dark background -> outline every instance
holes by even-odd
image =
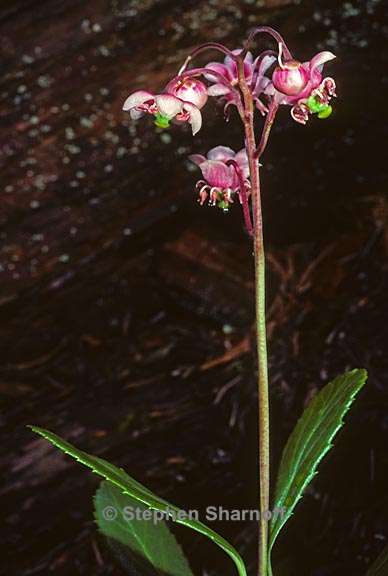
[[[268,314],[272,415],[272,463],[275,470],[284,442],[310,396],[329,379],[349,367],[366,367],[371,375],[366,389],[359,397],[335,445],[275,549],[275,576],[359,576],[385,544],[387,497],[387,293],[388,213],[387,190],[387,3],[381,0],[321,1],[261,0],[91,0],[2,0],[0,11],[1,281],[0,285],[1,415],[2,575],[117,575],[123,572],[114,565],[93,524],[91,499],[97,479],[24,428],[29,423],[47,427],[81,447],[126,468],[134,477],[187,509],[219,504],[231,508],[256,506],[256,398],[254,369],[252,260],[238,205],[229,214],[196,205],[194,187],[198,174],[188,171],[187,155],[221,144],[242,148],[242,135],[236,116],[224,125],[221,110],[212,102],[204,110],[204,127],[194,140],[187,128],[158,132],[148,118],[135,124],[120,110],[125,97],[135,88],[161,89],[196,44],[213,39],[237,48],[251,26],[265,22],[281,30],[298,59],[308,59],[322,48],[334,51],[338,57],[326,70],[337,79],[339,96],[331,120],[313,119],[306,128],[293,123],[285,106],[281,111],[263,162],[264,223],[268,255]],[[196,574],[232,574],[234,568],[218,548],[181,528],[179,532]],[[236,544],[254,573],[257,537],[255,524],[222,523],[212,526]],[[259,48],[271,45],[263,38]]]

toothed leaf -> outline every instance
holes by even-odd
[[[178,507],[169,503],[152,492],[131,477],[123,470],[98,457],[93,456],[78,449],[55,434],[47,430],[33,426],[29,426],[33,431],[43,437],[61,450],[81,463],[106,480],[111,482],[125,493],[130,496],[140,503],[145,504],[149,509],[173,513],[171,517],[172,520],[206,536],[226,552],[234,562],[240,576],[246,576],[246,569],[242,558],[234,547],[222,537],[203,523],[192,518],[186,517]]]
[[[120,554],[126,556],[127,564],[139,567],[139,573],[147,572],[152,567],[152,573],[167,576],[194,576],[179,545],[167,526],[166,522],[153,515],[148,520],[145,515],[150,509],[126,493],[110,482],[104,480],[97,491],[94,500],[96,521],[100,530],[108,540],[120,543]]]
[[[295,507],[305,489],[316,473],[319,463],[331,447],[336,434],[343,424],[343,418],[349,409],[356,395],[366,382],[367,374],[365,370],[355,369],[340,376],[325,386],[312,400],[297,423],[288,440],[282,455],[275,492],[274,509],[284,509],[284,514],[274,515],[270,525],[269,548],[270,552],[280,531],[292,514]]]

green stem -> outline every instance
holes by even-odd
[[[268,576],[268,523],[270,476],[269,455],[269,405],[267,349],[265,307],[265,256],[263,232],[259,168],[259,159],[267,144],[268,138],[277,110],[277,105],[271,104],[266,119],[259,146],[256,146],[254,127],[254,104],[252,95],[245,78],[242,59],[238,60],[239,84],[244,99],[244,109],[240,113],[245,128],[246,147],[249,163],[250,172],[254,229],[253,239],[254,245],[255,271],[255,292],[256,326],[258,366],[258,403],[259,455],[260,505],[259,558],[259,576]]]

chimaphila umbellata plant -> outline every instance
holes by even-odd
[[[172,124],[189,124],[194,136],[202,127],[202,112],[210,97],[223,101],[225,119],[229,120],[235,110],[242,124],[244,135],[244,147],[237,152],[224,145],[219,145],[205,154],[192,154],[189,159],[200,169],[202,176],[197,184],[198,198],[201,205],[207,202],[226,211],[235,203],[241,204],[246,229],[253,246],[255,269],[255,293],[258,372],[258,430],[260,510],[258,576],[272,575],[271,552],[278,534],[292,514],[305,489],[315,474],[319,463],[330,447],[354,398],[366,382],[365,370],[355,369],[338,377],[324,387],[311,401],[290,436],[283,452],[271,501],[269,466],[269,407],[265,302],[265,266],[259,169],[262,156],[266,148],[273,124],[280,108],[287,105],[295,122],[305,125],[313,116],[323,120],[332,114],[331,101],[336,95],[335,80],[322,74],[324,65],[336,57],[330,52],[324,50],[303,63],[294,58],[281,35],[270,27],[263,26],[252,30],[242,48],[231,50],[219,43],[211,42],[201,45],[190,54],[176,75],[158,95],[140,89],[127,98],[123,107],[135,121],[146,114],[152,116],[157,127],[167,129]],[[47,430],[33,427],[35,431],[105,479],[95,497],[95,514],[100,531],[113,543],[124,547],[131,558],[153,567],[155,573],[174,576],[193,576],[186,558],[164,522],[144,521],[147,513],[159,513],[210,538],[231,557],[240,576],[247,576],[244,560],[232,545],[206,525],[158,496],[110,463],[81,451]],[[254,57],[251,50],[254,41],[259,34],[268,34],[273,38],[275,49],[265,51]],[[196,56],[210,51],[221,54],[224,62],[214,61],[200,67],[191,67]],[[128,508],[143,512],[143,516],[123,514]],[[376,576],[381,557],[367,574]],[[269,509],[283,511],[269,519]]]

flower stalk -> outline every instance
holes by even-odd
[[[270,474],[269,419],[268,363],[267,352],[265,290],[265,256],[262,215],[259,166],[259,158],[264,151],[273,122],[276,114],[277,106],[272,106],[266,118],[259,147],[257,149],[254,128],[254,104],[251,92],[245,78],[242,58],[238,63],[239,82],[244,102],[244,114],[241,119],[244,125],[247,153],[250,173],[253,217],[253,229],[255,284],[256,336],[256,345],[258,361],[258,413],[259,455],[260,517],[259,544],[259,576],[267,576],[268,542],[268,523],[267,514],[269,507]]]
[[[171,122],[176,124],[189,123],[195,135],[203,125],[201,111],[210,96],[224,103],[224,116],[228,121],[230,109],[235,107],[243,124],[245,139],[245,148],[237,152],[226,146],[216,146],[205,155],[193,154],[188,158],[201,169],[203,179],[197,183],[200,205],[208,203],[227,212],[237,196],[242,207],[246,229],[253,242],[254,254],[256,333],[258,368],[258,439],[259,461],[260,517],[259,544],[259,576],[268,576],[268,514],[270,507],[270,465],[269,426],[270,422],[266,325],[265,261],[260,181],[260,159],[266,148],[271,130],[280,105],[289,105],[292,119],[303,126],[314,115],[321,119],[328,118],[332,112],[331,99],[337,95],[335,81],[330,77],[323,78],[323,65],[334,59],[335,55],[327,51],[316,54],[310,61],[302,62],[294,59],[283,38],[278,32],[267,26],[254,28],[243,47],[233,50],[214,42],[208,42],[198,47],[187,57],[177,76],[168,83],[162,94],[156,95],[144,90],[137,91],[128,97],[124,106],[134,120],[145,114],[153,115],[158,128],[167,128]],[[276,41],[278,50],[265,50],[255,58],[249,48],[257,34],[268,34]],[[203,67],[189,68],[191,61],[200,54],[209,50],[220,52],[224,57],[224,62],[210,62]],[[260,136],[256,139],[254,122],[256,110],[265,118]]]

